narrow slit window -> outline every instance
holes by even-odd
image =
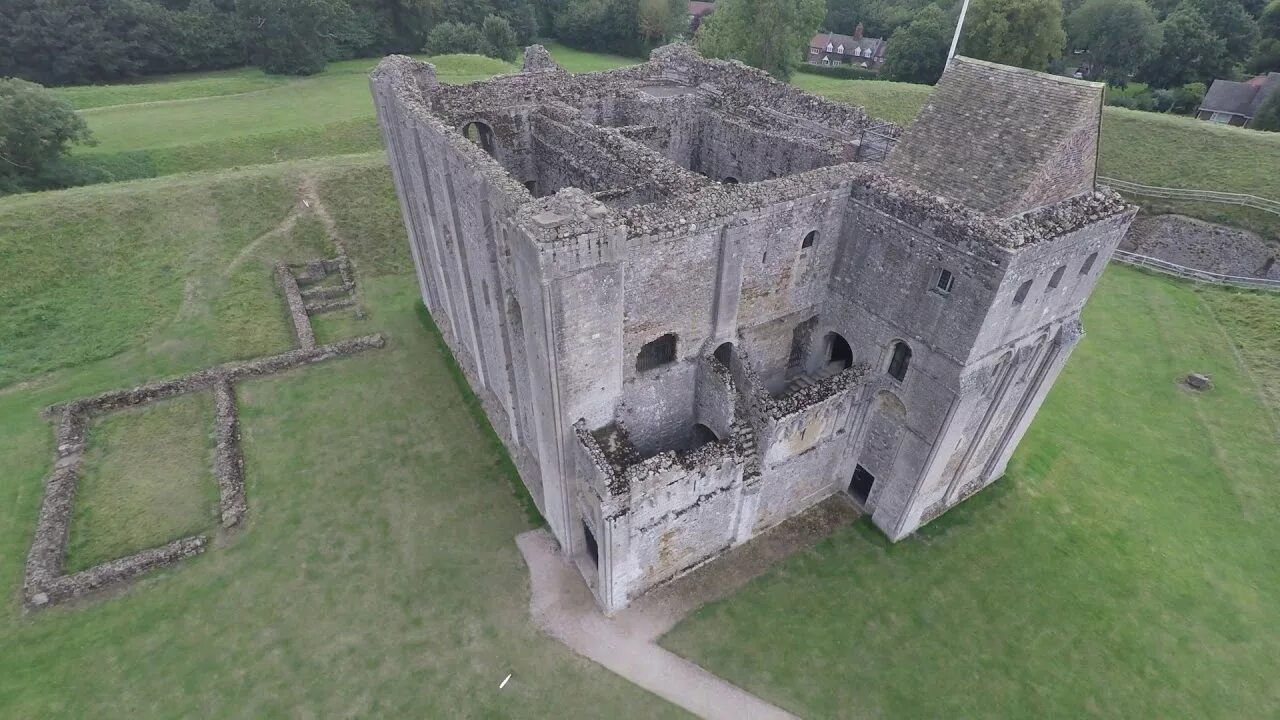
[[[1014,305],[1019,305],[1024,302],[1031,289],[1033,284],[1033,280],[1028,280],[1020,286],[1015,295],[1013,301]]]
[[[1083,275],[1088,274],[1092,269],[1098,257],[1098,253],[1095,252],[1088,257],[1080,269],[1080,274]]]
[[[1051,277],[1048,286],[1050,290],[1055,289],[1059,287],[1066,269],[1065,265],[1058,268]]]

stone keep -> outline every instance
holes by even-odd
[[[565,553],[575,561],[604,611],[615,612],[648,589],[680,575],[836,493],[849,493],[894,542],[998,478],[1081,334],[1079,312],[1136,211],[1095,181],[1102,86],[956,57],[910,130],[873,122],[861,109],[809,95],[742,64],[704,59],[686,45],[658,48],[644,65],[574,76],[559,68],[539,45],[527,49],[523,72],[464,86],[440,84],[432,65],[389,56],[370,80],[425,303]]]

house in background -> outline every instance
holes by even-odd
[[[714,12],[715,6],[714,2],[705,2],[698,0],[689,0],[688,4],[689,26],[689,31],[691,36],[696,33],[702,22]]]
[[[1242,127],[1249,127],[1255,115],[1265,100],[1274,92],[1280,92],[1280,72],[1272,72],[1265,75],[1261,75],[1244,82],[1215,80],[1211,86],[1197,112],[1197,117],[1202,120]]]
[[[812,36],[806,61],[810,64],[828,66],[850,65],[877,71],[884,61],[887,42],[881,38],[864,38],[864,26],[859,22],[852,35],[822,32]]]

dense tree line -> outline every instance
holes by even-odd
[[[1219,78],[1231,79],[1280,69],[1280,0],[972,0],[961,49],[967,55],[1040,70],[1050,69],[1122,86],[1135,81],[1169,92],[1166,108],[1186,105],[1176,94]],[[890,78],[920,82],[935,79],[942,72],[942,59],[958,16],[959,0],[828,0],[827,28],[839,30],[863,17],[869,34],[888,34],[891,40],[884,74]],[[1154,93],[1149,101],[1160,102]]]
[[[320,71],[329,59],[422,51],[432,28],[451,22],[480,27],[490,15],[505,20],[517,39],[502,51],[507,56],[516,43],[529,41],[538,32],[532,0],[191,0],[6,0],[0,4],[0,76],[20,77],[47,85],[103,82],[150,74],[217,69],[253,64],[275,73],[306,74]]]

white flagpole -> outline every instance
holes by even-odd
[[[964,0],[958,22],[955,31],[948,55],[948,60],[955,57],[962,30],[965,20],[969,4],[969,0]]]

